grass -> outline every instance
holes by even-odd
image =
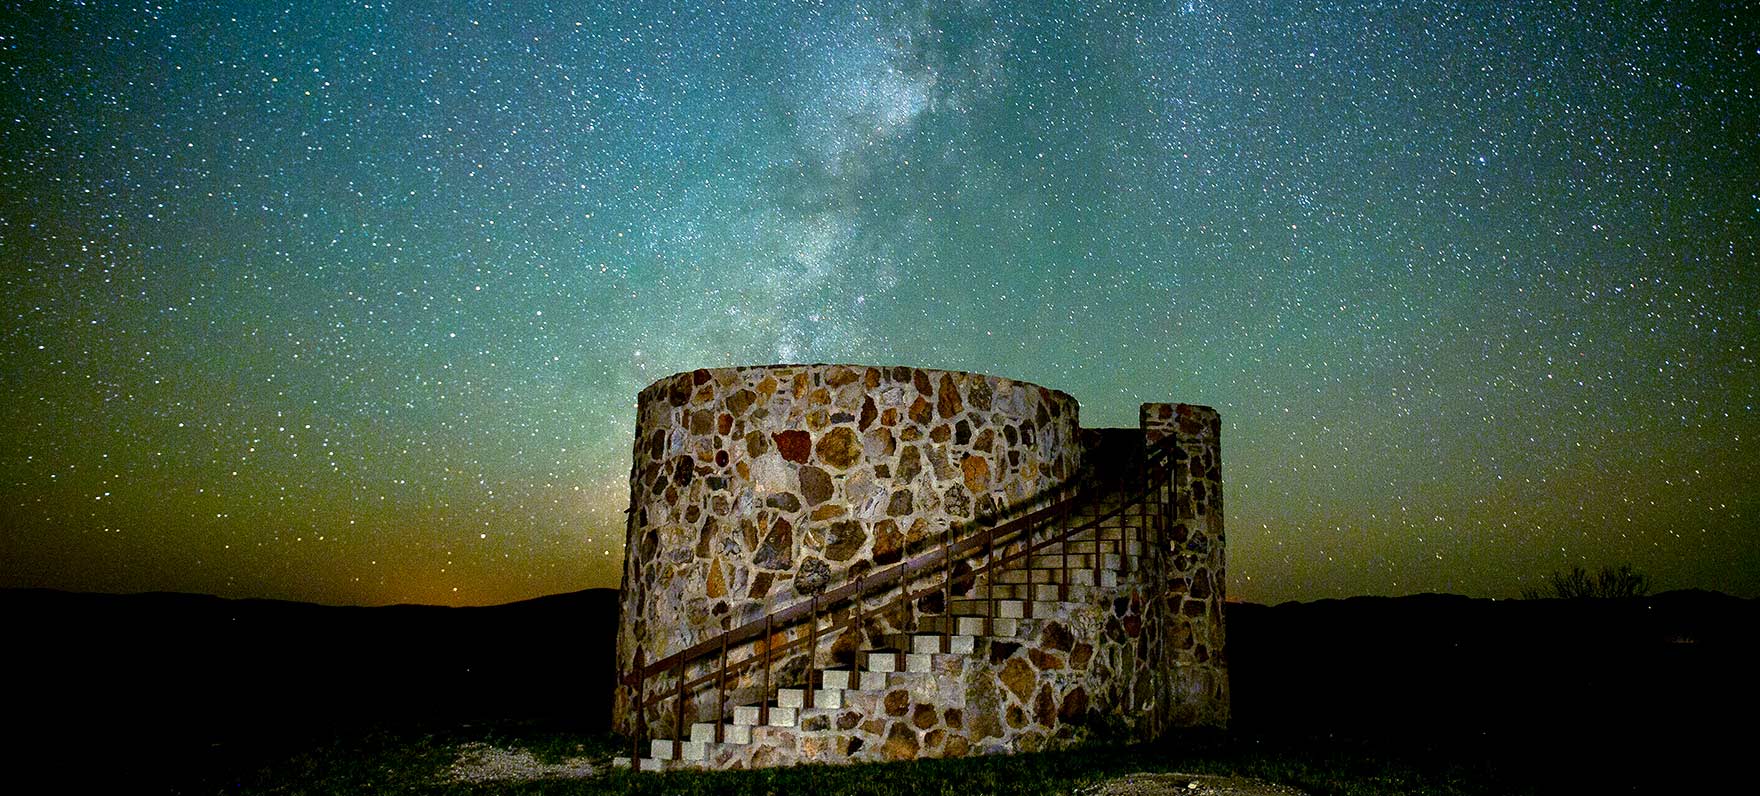
[[[1314,796],[1382,796],[1392,794],[1512,794],[1526,792],[1518,783],[1500,782],[1482,758],[1475,764],[1436,750],[1390,751],[1380,745],[1329,736],[1286,736],[1198,731],[1181,733],[1153,744],[1091,746],[1065,752],[846,766],[811,766],[743,772],[675,772],[647,774],[616,770],[595,778],[466,784],[447,781],[446,773],[465,744],[478,743],[528,751],[546,763],[583,756],[604,764],[625,748],[616,736],[582,734],[531,724],[492,724],[434,728],[380,729],[336,737],[316,747],[220,781],[209,781],[193,792],[295,796],[310,794],[684,794],[735,794],[757,796],[803,793],[819,796],[979,796],[983,794],[1069,794],[1106,779],[1136,772],[1178,772],[1248,776],[1299,788]]]

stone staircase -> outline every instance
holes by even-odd
[[[810,691],[804,684],[777,689],[765,704],[739,705],[724,713],[721,721],[691,722],[686,738],[652,738],[642,758],[616,757],[614,766],[651,771],[683,769],[741,769],[817,762],[834,763],[962,756],[973,752],[1012,751],[1003,745],[1011,729],[992,735],[974,722],[1000,722],[1013,715],[997,705],[970,705],[971,699],[983,699],[985,668],[999,672],[1006,690],[1010,667],[1000,665],[1011,656],[1044,664],[1045,657],[1080,655],[1082,644],[1058,643],[1063,625],[1084,612],[1102,611],[1129,588],[1121,589],[1120,573],[1143,553],[1138,531],[1122,521],[1098,531],[1103,541],[1096,543],[1093,531],[1045,547],[1021,564],[975,578],[969,588],[951,601],[950,611],[919,616],[914,633],[886,635],[854,656],[860,667],[820,669]],[[1027,652],[1042,647],[1049,638],[1049,652]]]

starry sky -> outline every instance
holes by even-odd
[[[1511,597],[1555,569],[1631,562],[1661,589],[1698,587],[1760,597],[1760,68],[1753,2],[869,2],[167,2],[3,4],[0,34],[0,585],[107,591],[173,590],[344,603],[490,604],[618,582],[635,393],[659,376],[700,367],[781,362],[912,364],[1021,378],[1077,396],[1086,426],[1134,426],[1140,401],[1203,402],[1222,412],[1231,595],[1259,602],[1434,591]]]

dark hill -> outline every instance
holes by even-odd
[[[7,650],[0,659],[13,726],[24,728],[47,755],[97,755],[132,767],[132,785],[169,781],[256,748],[282,747],[368,726],[495,720],[537,720],[590,732],[608,726],[617,607],[616,590],[596,589],[490,607],[454,608],[428,606],[346,607],[169,593],[120,595],[32,590],[0,590],[0,616],[6,617]]]

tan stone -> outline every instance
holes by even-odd
[[[814,448],[820,461],[840,470],[846,470],[860,459],[862,452],[862,446],[855,432],[848,427],[836,427],[820,437]]]
[[[998,676],[1002,683],[1011,692],[1023,703],[1028,701],[1033,693],[1036,680],[1035,674],[1031,666],[1025,661],[1017,657],[1009,659]]]
[[[937,397],[937,408],[941,417],[945,419],[954,417],[964,410],[959,394],[958,388],[951,374],[943,374]]]
[[[833,519],[847,514],[847,510],[844,506],[834,503],[829,503],[819,506],[814,509],[811,514],[811,519],[816,521]]]
[[[884,705],[886,714],[892,716],[904,716],[910,705],[910,695],[907,690],[893,690],[885,696]]]
[[[919,395],[908,408],[908,415],[910,420],[919,426],[927,425],[933,418],[933,407],[923,398]]]
[[[882,752],[887,760],[909,760],[918,757],[919,745],[916,733],[903,721],[892,724],[882,748]]]
[[[824,502],[832,497],[834,490],[834,485],[831,476],[820,468],[810,465],[804,465],[798,469],[797,476],[801,492],[801,497],[808,506],[815,506]]]
[[[934,706],[926,704],[918,704],[913,707],[911,721],[917,728],[926,730],[936,726],[938,719],[937,711]]]
[[[969,741],[963,736],[955,734],[947,738],[943,750],[943,757],[954,758],[966,756],[969,751]]]
[[[990,470],[989,463],[985,458],[975,455],[967,455],[962,462],[962,467],[964,482],[968,490],[975,495],[985,494],[989,491],[990,481]]]
[[[1064,668],[1065,662],[1062,656],[1055,653],[1044,652],[1036,648],[1029,648],[1028,657],[1036,667],[1042,671],[1058,670]]]
[[[726,588],[721,567],[717,564],[712,563],[709,568],[709,575],[705,588],[706,596],[711,599],[720,598],[726,594]]]

